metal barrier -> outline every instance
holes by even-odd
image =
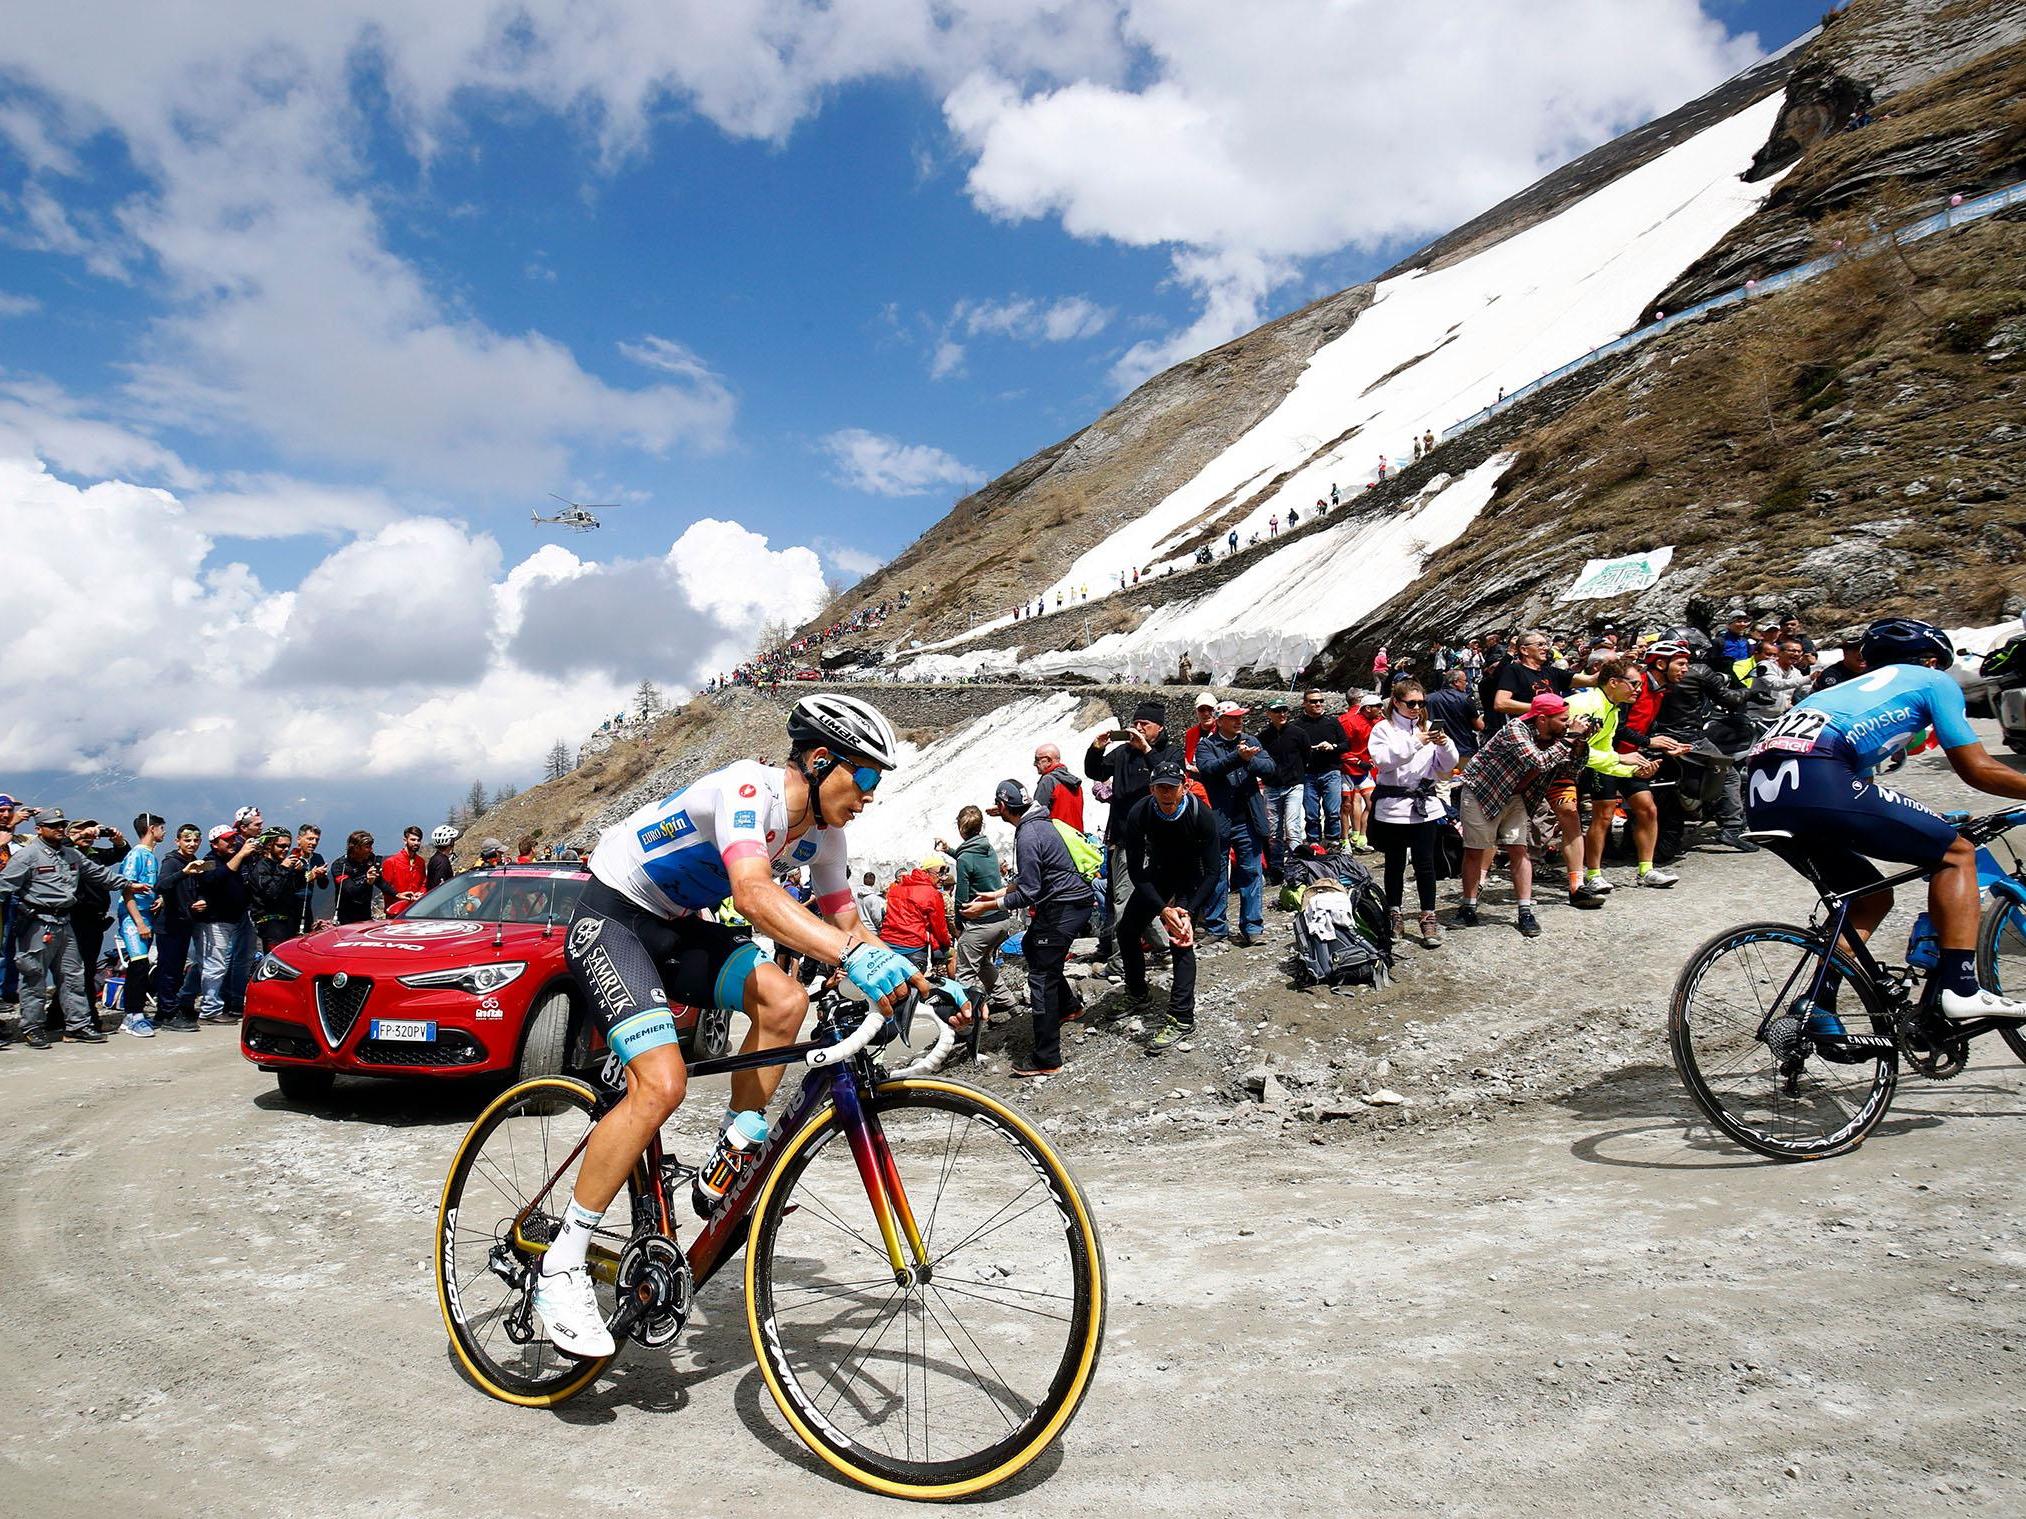
[[[2026,204],[2026,180],[1945,209],[1847,250],[1812,260],[1721,293],[1614,339],[1539,377],[1440,432],[1438,441],[1447,441],[1568,376],[1682,324],[1755,297],[1786,289],[1826,272],[1848,257],[1869,257],[1893,243],[1904,245],[1988,216],[2014,205]]]

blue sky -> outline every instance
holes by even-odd
[[[222,0],[194,15],[107,2],[38,17],[0,38],[0,515],[67,562],[50,626],[6,650],[16,685],[47,696],[0,741],[0,780],[118,770],[168,789],[265,785],[338,806],[362,787],[445,800],[472,773],[525,783],[556,733],[574,738],[643,673],[677,688],[733,657],[766,620],[810,612],[823,588],[898,552],[966,489],[1080,426],[1153,370],[1371,273],[1583,149],[1686,99],[1815,23],[1820,4],[1610,0],[1211,4],[1208,0],[870,0],[833,10],[801,0],[703,4],[346,0],[297,17],[248,0]],[[562,541],[527,521],[551,491],[620,504],[601,533]]]

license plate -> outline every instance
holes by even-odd
[[[436,1039],[437,1025],[434,1021],[390,1020],[375,1019],[370,1021],[369,1037],[376,1040],[415,1042],[432,1042]]]

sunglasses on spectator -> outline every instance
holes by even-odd
[[[1425,700],[1415,699],[1403,699],[1396,700],[1396,705],[1403,708],[1416,709],[1425,707]]]

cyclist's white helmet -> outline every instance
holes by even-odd
[[[788,718],[787,730],[792,743],[799,748],[822,746],[863,760],[882,769],[891,769],[898,761],[899,740],[891,723],[871,705],[853,696],[818,693],[798,699]]]
[[[455,842],[459,835],[459,831],[446,823],[435,828],[431,836],[432,843],[437,846],[447,846]]]

